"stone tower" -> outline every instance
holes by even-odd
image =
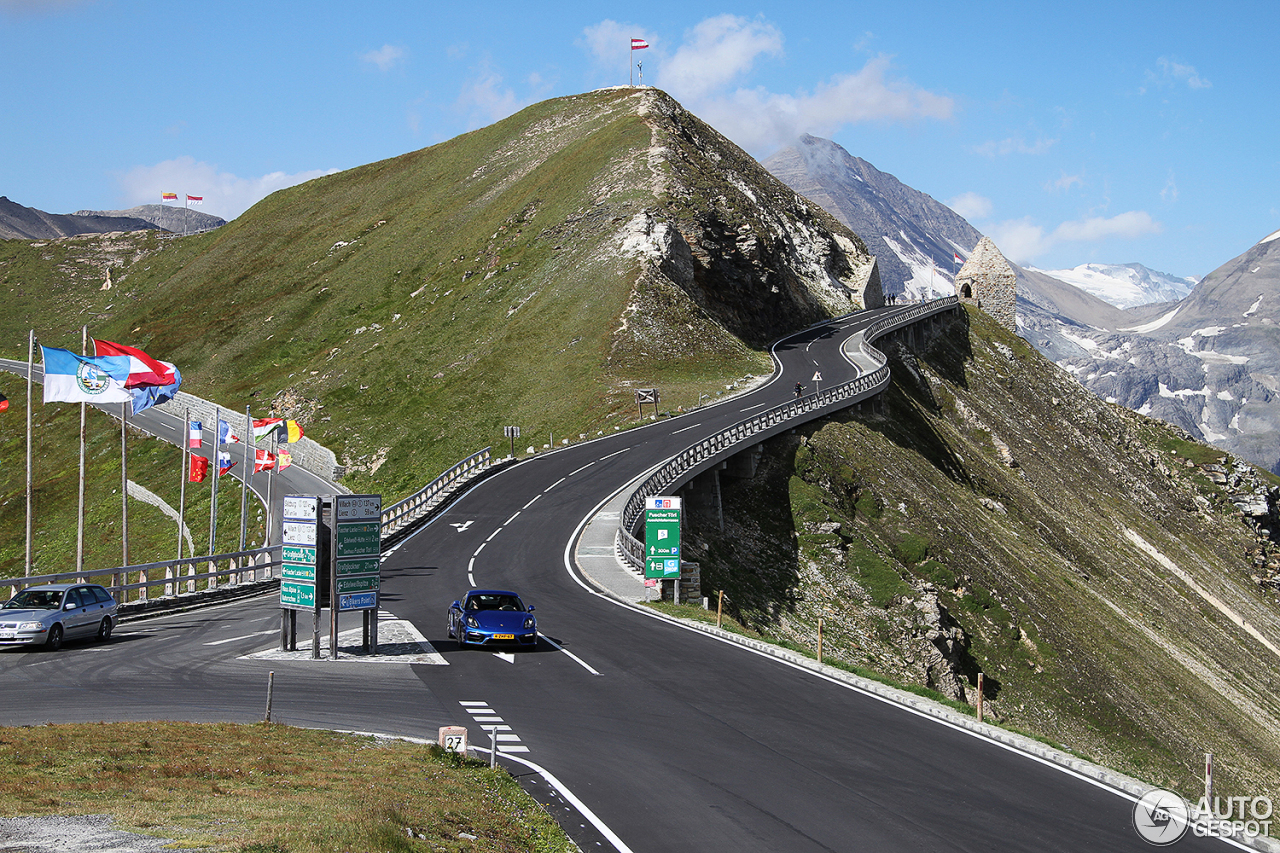
[[[1000,251],[989,238],[983,237],[955,276],[955,291],[961,302],[974,303],[1010,331],[1016,333],[1016,275]]]

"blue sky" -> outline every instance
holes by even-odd
[[[1175,275],[1202,276],[1280,228],[1279,4],[1268,2],[887,3],[701,2],[478,3],[168,2],[109,0],[0,0],[0,53],[6,60],[0,95],[0,195],[47,212],[121,208],[158,201],[162,190],[204,196],[203,211],[232,219],[271,191],[300,181],[425,147],[495,121],[539,100],[628,82],[628,61],[644,59],[644,83],[661,87],[760,160],[804,132],[832,138],[851,153],[955,208],[1015,260],[1043,268],[1136,261]],[[631,54],[629,38],[645,38],[651,48]]]

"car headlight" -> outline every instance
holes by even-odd
[[[36,622],[23,622],[17,624],[17,630],[24,631],[42,631],[46,629],[43,623],[38,621]]]
[[[465,617],[465,623],[470,627],[475,628],[479,627],[478,623],[473,616],[469,615]]]
[[[524,623],[524,629],[533,629],[536,623],[534,617],[527,617]]]

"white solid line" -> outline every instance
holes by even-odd
[[[504,722],[503,718],[499,716],[489,715],[476,715],[476,712],[472,711],[475,721],[481,723],[492,723],[494,722],[499,723]]]
[[[524,753],[529,752],[528,746],[514,745],[505,746],[499,745],[497,750],[501,753]]]
[[[758,404],[738,410],[741,412],[746,412],[756,408],[762,407],[768,404],[767,402],[763,402]]]
[[[472,701],[460,701],[459,704],[465,707],[486,707],[490,704],[488,702]]]
[[[539,636],[555,648],[569,657],[580,665],[594,675],[599,676],[600,673],[580,658],[567,650],[554,641],[539,632]]]
[[[513,734],[496,734],[496,738],[499,743],[513,743],[520,742],[520,736]]]
[[[528,767],[543,777],[568,802],[610,842],[619,853],[632,853],[631,849],[588,807],[566,786],[550,772],[530,760],[503,753],[512,761]],[[490,754],[490,749],[473,745],[470,748]]]
[[[522,509],[527,509],[542,496],[539,494],[529,501]]]
[[[261,631],[246,635],[205,643],[202,645],[209,646],[215,646],[240,640],[248,639],[253,637],[278,633],[278,629],[270,629],[272,630]]]
[[[521,513],[521,511],[518,511],[506,521],[503,526],[504,527],[511,524]]]
[[[702,425],[701,423],[696,423],[692,425],[672,432],[672,435],[681,433],[698,427]]]
[[[596,461],[593,461],[579,468],[572,472],[567,476],[573,476],[591,467],[596,464]]]

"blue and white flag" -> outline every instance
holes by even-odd
[[[219,445],[225,444],[240,443],[241,439],[234,431],[228,422],[218,419],[218,441]]]
[[[133,395],[125,385],[130,370],[128,357],[113,356],[82,357],[64,349],[41,346],[44,369],[43,398],[44,403],[57,402],[117,403],[133,402]]]

